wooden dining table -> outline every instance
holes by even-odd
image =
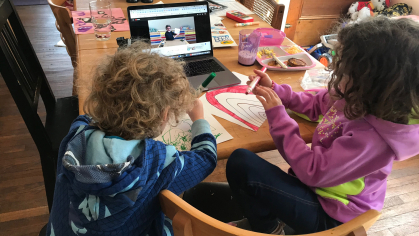
[[[108,56],[114,54],[117,50],[118,46],[116,42],[116,38],[121,37],[130,38],[130,31],[124,31],[122,32],[112,32],[111,37],[108,41],[97,41],[94,34],[78,34],[76,38],[78,50],[77,81],[76,85],[78,93],[80,114],[84,114],[83,108],[84,102],[88,95],[91,87],[92,76],[97,65]],[[275,145],[269,132],[269,126],[266,120],[256,132],[215,116],[220,123],[233,137],[233,139],[219,144],[217,152],[219,160],[228,158],[233,151],[239,148],[245,148],[256,153],[276,149]],[[252,66],[243,66],[238,63],[238,47],[225,47],[223,48],[214,48],[214,56],[228,68],[232,71],[247,75],[253,74],[253,69],[260,69],[261,67],[257,62]],[[306,71],[272,71],[270,70],[266,73],[278,84],[288,84],[292,87],[294,91],[303,91],[300,82]],[[236,22],[226,17],[222,22],[237,43],[239,40],[239,31],[243,29],[270,28],[272,27],[255,15],[251,15],[255,20],[260,22],[260,26],[234,27]],[[301,136],[305,142],[310,143],[317,123],[307,121],[301,118],[289,111],[290,116],[295,120],[299,127]],[[113,8],[121,8],[127,18],[127,7],[135,5],[144,5],[144,3],[128,3],[124,0],[110,0]],[[74,0],[74,10],[89,10],[89,0]],[[189,2],[184,0],[164,0],[163,3]],[[293,45],[295,44],[286,37],[282,45]],[[313,58],[316,64],[315,68],[324,68],[324,66]]]

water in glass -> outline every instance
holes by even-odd
[[[110,38],[111,34],[112,24],[111,26],[112,18],[111,6],[108,0],[96,0],[98,1],[93,1],[89,3],[90,10],[91,16],[91,22],[93,23],[96,39],[102,41],[108,40]]]
[[[104,41],[109,39],[111,35],[111,19],[107,18],[93,18],[92,16],[92,22],[94,26],[95,34],[97,40],[102,40]]]

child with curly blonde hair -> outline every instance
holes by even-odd
[[[159,205],[158,194],[161,190],[166,189],[178,194],[194,186],[200,182],[214,170],[217,161],[215,137],[211,133],[209,123],[204,120],[202,103],[196,99],[195,91],[190,86],[183,70],[183,64],[151,52],[150,48],[146,43],[137,42],[129,47],[119,50],[115,55],[111,56],[97,68],[93,81],[92,90],[84,105],[84,109],[87,115],[79,116],[73,123],[68,134],[61,143],[57,171],[58,178],[55,189],[54,200],[47,231],[47,235],[167,235],[172,235],[171,221],[165,218]],[[169,120],[178,120],[186,111],[193,122],[191,151],[177,151],[175,147],[152,139],[161,134]]]

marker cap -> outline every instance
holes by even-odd
[[[216,75],[213,71],[206,80],[202,83],[202,87],[204,87],[204,88],[208,86],[208,85]]]

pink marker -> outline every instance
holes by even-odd
[[[251,93],[251,92],[259,82],[261,78],[260,76],[257,76],[250,84],[245,93],[246,95],[250,93]],[[262,72],[266,72],[267,68],[265,67],[264,66],[261,70]]]

